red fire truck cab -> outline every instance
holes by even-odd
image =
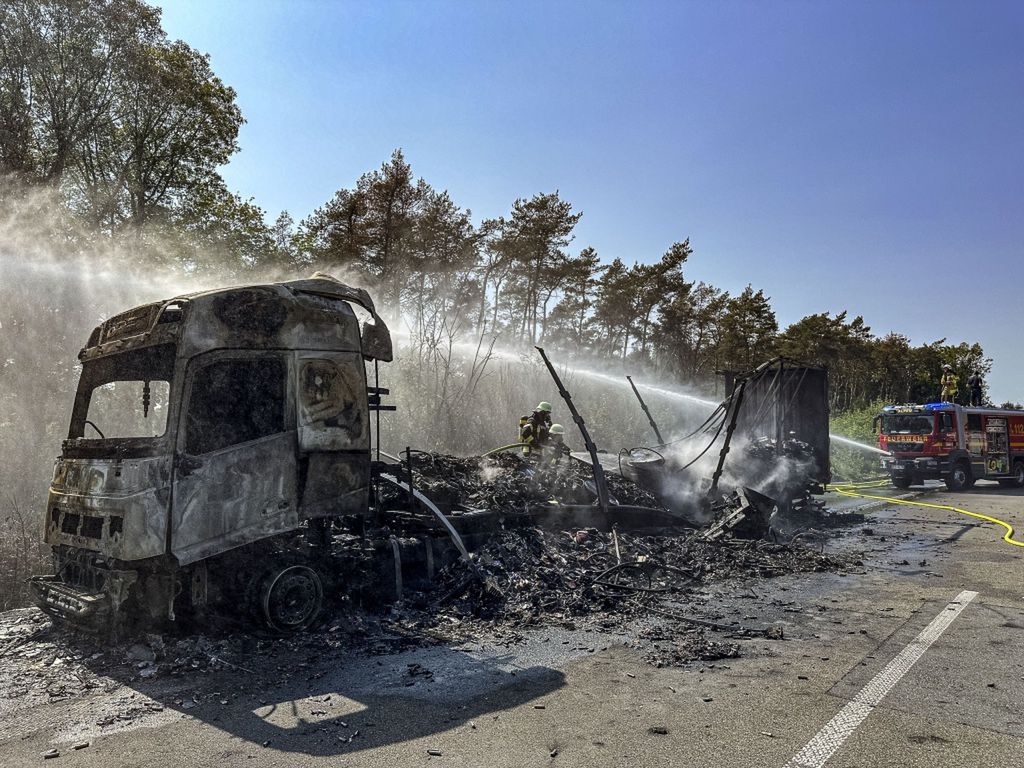
[[[882,468],[890,474],[894,486],[904,488],[921,483],[927,479],[942,479],[950,490],[968,489],[977,479],[991,479],[1008,486],[1024,487],[1024,411],[962,406],[951,403],[934,403],[922,405],[893,405],[884,407],[875,422],[880,421],[879,447],[890,454],[882,459]]]

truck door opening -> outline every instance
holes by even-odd
[[[182,565],[212,556],[246,542],[296,528],[298,523],[296,497],[296,439],[294,409],[289,407],[288,362],[283,354],[225,352],[193,369],[188,379],[184,435],[176,462],[171,523],[171,550]]]

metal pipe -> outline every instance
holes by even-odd
[[[570,393],[566,390],[542,347],[535,347],[540,354],[544,362],[571,414],[582,435],[585,445],[592,461],[592,467],[598,499],[598,505],[604,515],[607,516],[609,503],[607,484],[603,468],[598,458],[596,446],[592,440],[584,421],[572,401]]]
[[[476,572],[476,564],[472,562],[470,555],[461,537],[450,521],[432,501],[421,493],[412,489],[405,483],[394,476],[381,472],[380,478],[391,483],[400,489],[408,491],[422,504],[431,511],[448,532],[453,542],[463,558],[469,563]]]
[[[405,451],[408,485],[410,512],[414,511],[415,505],[415,497],[413,469],[411,457],[411,447],[407,446]]]
[[[380,409],[377,409],[375,414],[376,426],[376,457],[378,464],[381,458],[380,435],[380,422],[381,418],[380,413]],[[378,394],[380,389],[379,382],[379,362],[375,357],[374,362],[374,372],[375,376],[374,387]]]
[[[643,399],[633,381],[631,376],[627,375],[626,377],[632,387],[633,391],[649,421],[650,425],[654,432],[659,445],[663,445],[664,441],[659,429],[647,405]]]
[[[725,460],[730,448],[731,439],[737,423],[739,411],[742,404],[744,392],[748,379],[743,378],[737,387],[734,386],[734,392],[730,400],[732,407],[732,411],[719,457],[717,466],[712,478],[712,482],[708,494],[709,498],[713,498],[717,493],[718,484],[723,471]]]

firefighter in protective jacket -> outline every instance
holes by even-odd
[[[954,402],[958,387],[958,378],[952,371],[952,366],[946,363],[943,367],[943,373],[941,379],[941,391],[940,400],[943,402]]]
[[[552,406],[548,401],[541,401],[531,415],[520,417],[520,432],[519,436],[520,442],[524,444],[523,453],[529,454],[542,448],[548,441],[551,424],[551,414]]]
[[[570,450],[564,442],[565,429],[562,425],[557,423],[551,425],[549,432],[548,444],[543,448],[544,454],[544,461],[553,465],[557,465],[561,463],[565,457],[570,456]]]
[[[967,383],[970,390],[970,405],[976,407],[982,406],[983,402],[983,393],[984,381],[980,371],[975,370],[972,376],[968,378]]]

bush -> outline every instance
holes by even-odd
[[[831,446],[831,455],[833,475],[836,481],[856,481],[879,477],[882,473],[880,462],[881,455],[874,451],[856,448],[834,440]],[[830,431],[834,434],[863,444],[868,447],[877,448],[878,440],[872,425],[873,420],[880,412],[885,403],[877,401],[864,408],[850,410],[834,415],[830,420]]]
[[[30,590],[27,580],[31,575],[50,572],[49,549],[44,545],[40,534],[41,518],[39,510],[24,506],[14,497],[7,497],[0,519],[0,611],[31,604]]]

